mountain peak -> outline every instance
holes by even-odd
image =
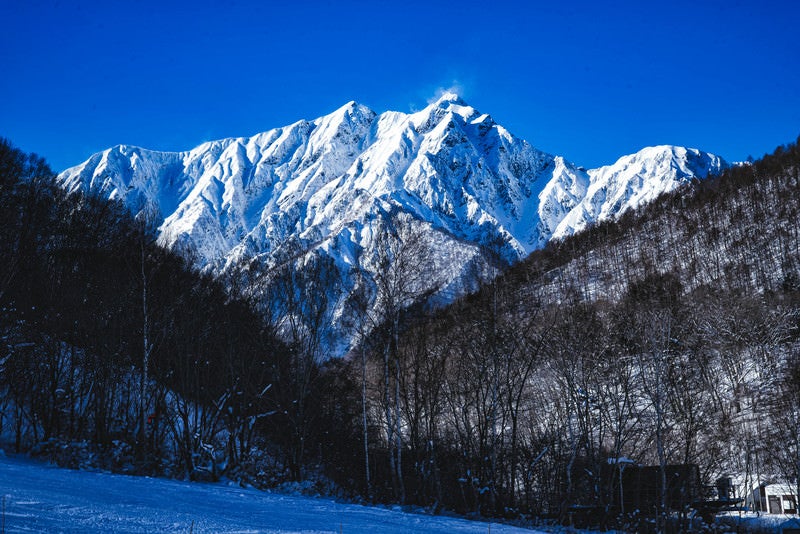
[[[652,173],[652,169],[665,165],[681,171],[684,177],[690,177],[705,178],[707,174],[717,172],[729,165],[721,158],[713,154],[703,152],[697,149],[674,145],[657,145],[643,148],[636,153],[620,157],[615,163],[588,172],[600,175],[612,171],[617,172],[623,168],[629,169],[638,168],[640,172],[648,172]],[[665,176],[671,173],[664,171],[657,173]]]
[[[465,101],[456,93],[452,91],[444,91],[433,103],[433,107],[447,107],[451,104],[455,104],[465,106],[467,105]]]
[[[699,152],[698,150],[675,145],[664,144],[660,145],[657,145],[645,147],[630,156],[649,158],[661,156],[676,157],[684,157],[689,152]]]
[[[337,117],[372,116],[376,114],[368,107],[351,100],[328,115],[326,117]]]
[[[468,122],[474,119],[481,114],[467,103],[457,94],[453,92],[445,92],[425,108],[419,112],[414,114],[417,118],[416,120],[422,120],[423,127],[423,131],[427,131],[431,129],[434,124],[438,124],[441,120],[447,120],[446,117],[451,116],[458,116],[462,120]]]

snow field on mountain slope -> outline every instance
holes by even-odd
[[[48,532],[81,533],[107,532],[148,533],[158,532],[205,533],[370,533],[392,534],[409,533],[474,534],[490,532],[497,534],[535,534],[536,531],[495,523],[475,522],[457,518],[406,513],[393,509],[338,503],[329,499],[276,494],[221,484],[206,484],[55,468],[24,459],[0,456],[0,497],[3,501],[3,526],[6,533]]]
[[[268,253],[280,243],[308,234],[322,238],[347,226],[352,221],[375,215],[369,210],[353,211],[345,200],[355,193],[411,213],[459,239],[488,241],[475,243],[483,247],[501,235],[517,260],[545,244],[551,237],[562,238],[599,221],[614,217],[691,177],[727,166],[718,157],[695,150],[665,145],[647,148],[602,168],[585,171],[560,158],[540,152],[449,92],[424,109],[413,113],[387,112],[380,115],[351,101],[327,116],[299,122],[247,138],[232,138],[206,143],[186,153],[163,153],[122,145],[91,157],[87,162],[62,172],[59,180],[69,190],[94,190],[124,201],[134,213],[147,206],[161,217],[161,243],[191,249],[198,264],[218,270],[231,263],[231,256],[241,253],[244,240],[253,254]],[[495,225],[497,236],[482,229]]]

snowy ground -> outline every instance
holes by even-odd
[[[757,529],[761,531],[766,531],[769,529],[773,532],[782,532],[786,529],[796,529],[800,528],[800,519],[797,515],[779,514],[770,514],[750,512],[729,512],[718,515],[718,523],[734,528],[743,529]]]
[[[331,500],[273,494],[219,484],[204,484],[61,469],[19,458],[5,457],[0,452],[0,497],[3,503],[2,533],[41,532],[85,532],[283,533],[353,533],[388,534],[417,532],[450,534],[485,533],[502,534],[521,533],[530,534],[534,531],[494,523],[471,522],[461,519],[410,514],[383,508],[337,503]]]

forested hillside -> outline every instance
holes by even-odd
[[[706,485],[729,473],[748,485],[778,478],[794,484],[800,465],[800,343],[800,239],[800,149],[793,143],[753,164],[732,168],[719,177],[694,183],[612,223],[607,223],[538,251],[475,294],[439,312],[403,314],[399,336],[396,324],[384,324],[351,362],[353,377],[363,379],[372,489],[397,499],[489,514],[534,513],[565,517],[570,505],[603,506],[612,503],[614,490],[602,473],[613,459],[625,458],[648,465],[697,463]]]
[[[273,328],[245,302],[230,298],[223,283],[197,273],[182,258],[155,245],[154,234],[145,221],[134,220],[121,204],[82,194],[68,195],[54,183],[55,176],[41,158],[23,153],[4,140],[0,144],[0,308],[0,436],[11,451],[33,453],[70,466],[88,465],[134,473],[166,474],[194,479],[216,479],[223,473],[248,479],[260,471],[258,451],[270,436],[284,437],[285,420],[294,416],[294,394],[272,384],[290,384],[296,371],[291,362],[291,351],[274,334]],[[276,437],[269,474],[280,479],[294,453]]]

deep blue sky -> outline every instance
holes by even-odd
[[[652,144],[680,144],[714,152],[732,161],[760,155],[800,135],[800,2],[744,1],[581,2],[425,1],[294,1],[103,2],[57,1],[5,1],[0,18],[0,133],[20,148],[46,157],[56,171],[83,161],[92,153],[120,143],[164,150],[183,150],[212,139],[247,135],[328,113],[353,99],[378,111],[419,109],[441,89],[455,87],[465,100],[538,148],[592,168]]]

